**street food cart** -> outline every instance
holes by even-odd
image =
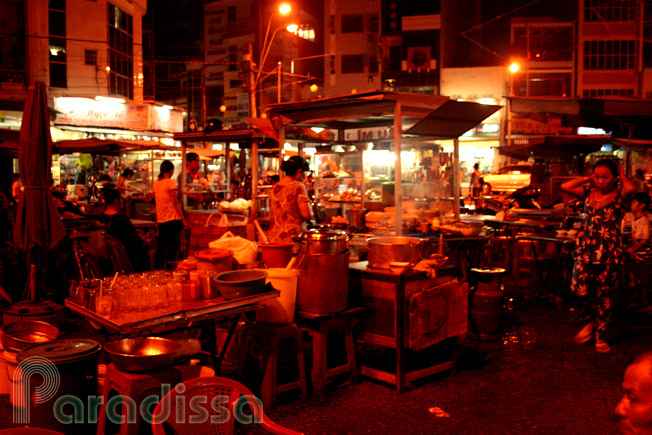
[[[360,190],[366,193],[366,177],[364,161],[370,151],[383,150],[387,152],[387,160],[394,162],[393,179],[382,185],[386,194],[393,196],[396,234],[400,236],[403,232],[403,199],[410,188],[414,188],[417,183],[404,187],[404,175],[414,169],[414,162],[403,163],[405,153],[415,149],[422,158],[428,153],[419,152],[425,148],[436,147],[435,140],[454,139],[451,176],[453,188],[450,195],[453,199],[455,217],[459,219],[460,199],[459,137],[498,110],[499,106],[452,100],[444,96],[374,91],[369,92],[303,102],[275,104],[268,108],[268,117],[272,123],[280,127],[279,144],[291,139],[292,130],[316,128],[327,129],[334,133],[331,140],[322,140],[319,148],[337,146],[345,153],[360,151],[361,158]],[[355,191],[348,199],[356,200]],[[356,171],[350,171],[354,177]]]

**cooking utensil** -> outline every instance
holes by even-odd
[[[265,280],[267,276],[267,272],[262,270],[255,270],[246,269],[223,272],[213,278],[217,284],[218,289],[225,299],[234,299],[257,294],[262,292],[265,287]]]
[[[260,225],[257,219],[254,219],[254,224],[259,234],[260,240],[262,244],[267,244],[269,243],[267,238]]]
[[[423,240],[409,237],[376,237],[367,240],[368,258],[368,267],[374,268],[389,269],[391,262],[406,262],[414,265],[422,259]]]
[[[104,347],[111,361],[119,369],[123,371],[140,373],[155,371],[166,367],[172,364],[181,346],[177,341],[159,337],[139,337],[135,338],[129,338],[106,343]]]
[[[349,237],[345,231],[325,229],[320,228],[303,232],[296,241],[300,242],[300,251],[304,253],[315,254],[329,254],[331,255],[340,254],[348,250],[348,243]]]
[[[34,344],[46,342],[56,339],[59,334],[59,329],[47,323],[40,321],[19,321],[5,325],[0,332],[0,339],[5,349],[17,351],[21,351]]]

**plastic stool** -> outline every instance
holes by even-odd
[[[208,367],[198,366],[177,366],[149,373],[130,373],[121,371],[112,364],[108,364],[103,391],[103,399],[98,418],[97,435],[104,435],[107,423],[106,412],[106,406],[112,392],[132,399],[136,405],[135,412],[136,421],[130,423],[126,420],[128,416],[126,407],[123,402],[119,407],[120,411],[119,415],[125,417],[125,423],[119,425],[120,434],[138,434],[140,421],[140,404],[148,396],[155,394],[161,394],[161,384],[169,384],[171,389],[179,383],[202,376],[214,376],[214,371]]]
[[[302,398],[307,398],[307,386],[302,339],[300,331],[295,323],[283,324],[251,323],[245,323],[241,338],[241,352],[251,352],[262,365],[263,377],[261,388],[261,398],[266,409],[272,408],[276,403],[277,394],[300,389]],[[280,343],[284,340],[292,340],[296,348],[296,354],[298,369],[298,380],[282,384],[278,384],[278,358],[280,350]],[[244,361],[244,354],[239,361]]]
[[[311,375],[313,384],[313,390],[318,394],[322,393],[331,378],[343,374],[349,374],[351,384],[356,384],[358,371],[355,348],[354,331],[364,310],[361,306],[340,312],[325,314],[318,314],[301,311],[297,312],[300,325],[308,330],[313,339],[313,358]],[[332,332],[339,332],[343,334],[347,360],[345,364],[336,367],[328,368],[328,335]]]

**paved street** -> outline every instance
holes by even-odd
[[[636,352],[652,347],[652,315],[634,311],[625,312],[618,320],[612,353],[599,355],[590,344],[577,345],[571,340],[581,325],[566,305],[559,312],[546,305],[526,308],[518,307],[505,315],[505,335],[501,342],[479,342],[469,339],[465,340],[456,375],[443,374],[428,378],[412,389],[400,395],[391,388],[364,378],[355,386],[340,384],[323,396],[300,400],[295,396],[282,397],[279,406],[267,412],[276,422],[307,434],[588,434],[596,435],[616,433],[616,422],[611,411],[620,399],[620,384],[626,363]],[[0,427],[11,426],[11,412],[7,396],[0,396]],[[65,333],[68,337],[93,336],[93,330],[76,328]],[[249,430],[239,429],[240,433],[263,434],[261,429]]]
[[[581,325],[570,310],[556,311],[546,306],[519,310],[507,319],[507,332],[501,342],[477,342],[466,340],[457,375],[453,376],[434,377],[423,384],[400,395],[388,387],[364,379],[358,386],[340,388],[321,398],[312,397],[306,401],[294,400],[269,411],[269,415],[279,423],[308,434],[393,434],[397,433],[434,434],[617,434],[617,424],[612,412],[620,398],[620,385],[626,363],[636,352],[652,347],[652,315],[629,311],[620,318],[611,354],[598,354],[590,344],[577,345],[571,340]]]

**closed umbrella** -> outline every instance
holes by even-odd
[[[20,148],[18,152],[20,172],[24,187],[23,196],[18,205],[14,236],[15,244],[23,250],[27,251],[34,247],[39,246],[47,250],[54,248],[59,241],[65,236],[65,230],[57,209],[56,204],[49,190],[49,186],[51,175],[51,150],[52,144],[46,90],[43,82],[36,82],[30,90],[25,103],[19,139]]]

